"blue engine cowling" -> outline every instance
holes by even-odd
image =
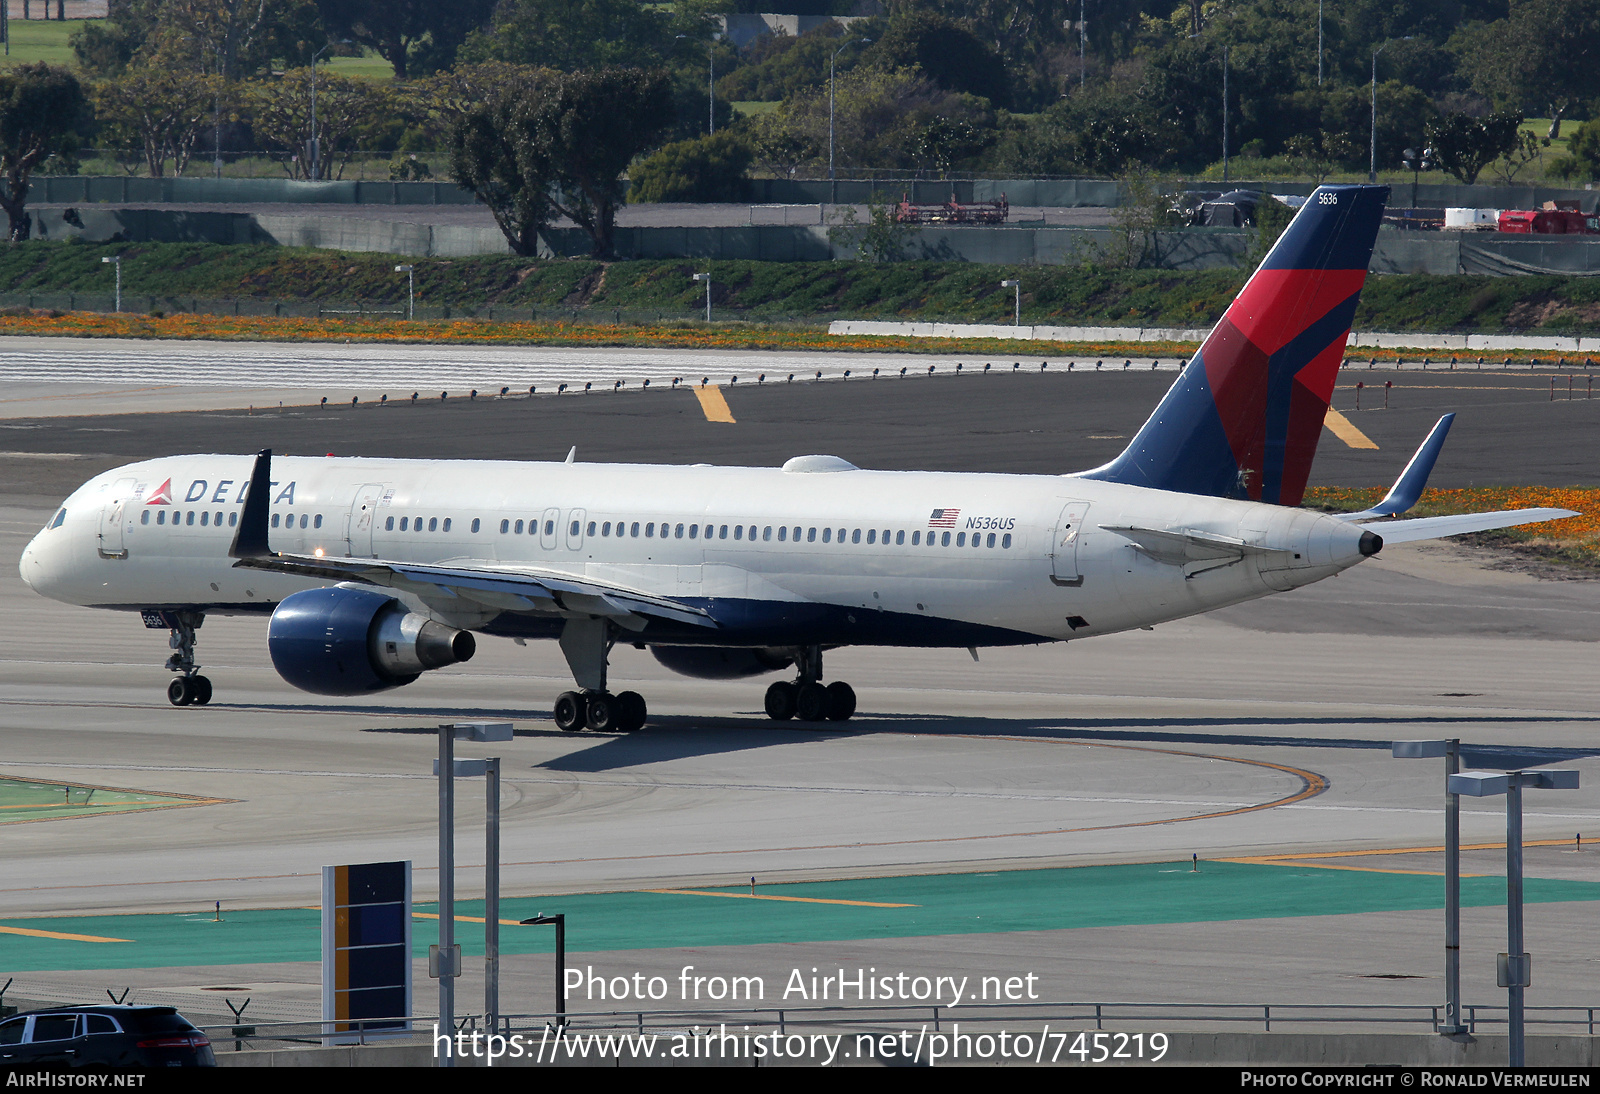
[[[794,657],[786,651],[763,648],[675,646],[652,645],[649,650],[661,664],[679,674],[704,679],[733,679],[774,672],[788,667],[794,663]]]
[[[268,644],[272,660],[281,677],[299,689],[323,695],[356,695],[401,686],[415,680],[421,672],[469,660],[475,652],[475,640],[470,632],[449,627],[407,610],[395,597],[359,589],[328,587],[293,593],[280,602],[270,619]]]

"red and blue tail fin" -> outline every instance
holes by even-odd
[[[1201,495],[1245,498],[1290,506],[1300,504],[1390,189],[1377,186],[1329,185],[1315,190],[1126,450],[1114,461],[1082,477]]]

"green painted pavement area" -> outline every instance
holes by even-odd
[[[1187,862],[970,874],[945,874],[757,886],[760,895],[828,901],[857,901],[916,905],[896,908],[639,891],[502,900],[502,921],[565,912],[568,951],[580,952],[987,933],[1123,925],[1239,920],[1441,908],[1444,881],[1433,876],[1210,862],[1194,873]],[[0,975],[31,971],[313,961],[320,960],[320,913],[312,908],[226,912],[220,924],[210,910],[182,915],[116,915],[7,920],[0,924]],[[1529,903],[1600,900],[1600,883],[1530,878],[1524,896]],[[542,953],[553,949],[553,929],[507,925],[501,932],[502,953]],[[1463,878],[1463,906],[1494,906],[1506,901],[1503,877]],[[6,934],[3,927],[133,940],[97,943]],[[417,918],[413,922],[414,953],[421,958],[437,935],[437,919]],[[482,954],[482,925],[458,922],[457,938],[467,953]],[[457,903],[457,915],[482,917],[482,901]],[[740,895],[748,886],[702,891]],[[418,904],[416,912],[435,912],[436,906]]]
[[[0,775],[0,824],[101,815],[112,813],[212,804],[218,800],[187,795],[59,782],[44,782]]]

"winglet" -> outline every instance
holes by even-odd
[[[268,513],[270,502],[271,449],[266,449],[257,454],[238,528],[229,552],[230,556],[239,559],[268,557],[273,554],[268,543]]]
[[[1425,488],[1455,416],[1451,412],[1441,418],[1408,463],[1386,496],[1378,505],[1363,511],[1340,517],[1348,521],[1362,521],[1404,513],[1416,504]]]

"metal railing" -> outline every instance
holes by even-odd
[[[1050,1003],[982,1003],[957,1005],[845,1006],[711,1010],[635,1010],[631,1011],[503,1014],[494,1032],[507,1036],[551,1029],[569,1033],[664,1033],[726,1025],[753,1033],[764,1030],[785,1035],[795,1030],[880,1031],[886,1027],[943,1031],[954,1022],[966,1027],[1024,1022],[1103,1031],[1109,1025],[1156,1024],[1168,1033],[1203,1027],[1246,1027],[1268,1033],[1286,1026],[1298,1028],[1368,1026],[1401,1027],[1438,1032],[1445,1004],[1392,1004],[1058,1002]],[[201,1027],[216,1045],[231,1041],[235,1051],[264,1047],[266,1042],[301,1045],[322,1044],[326,1037],[344,1043],[365,1044],[431,1036],[437,1015],[337,1023],[320,1021],[235,1023]],[[1526,1026],[1553,1034],[1567,1032],[1595,1036],[1597,1006],[1525,1007]],[[1507,1007],[1463,1004],[1470,1033],[1507,1025]],[[456,1030],[466,1034],[490,1032],[480,1016],[464,1016]],[[410,1034],[396,1033],[394,1025],[411,1022]],[[356,1027],[336,1032],[337,1024]]]

